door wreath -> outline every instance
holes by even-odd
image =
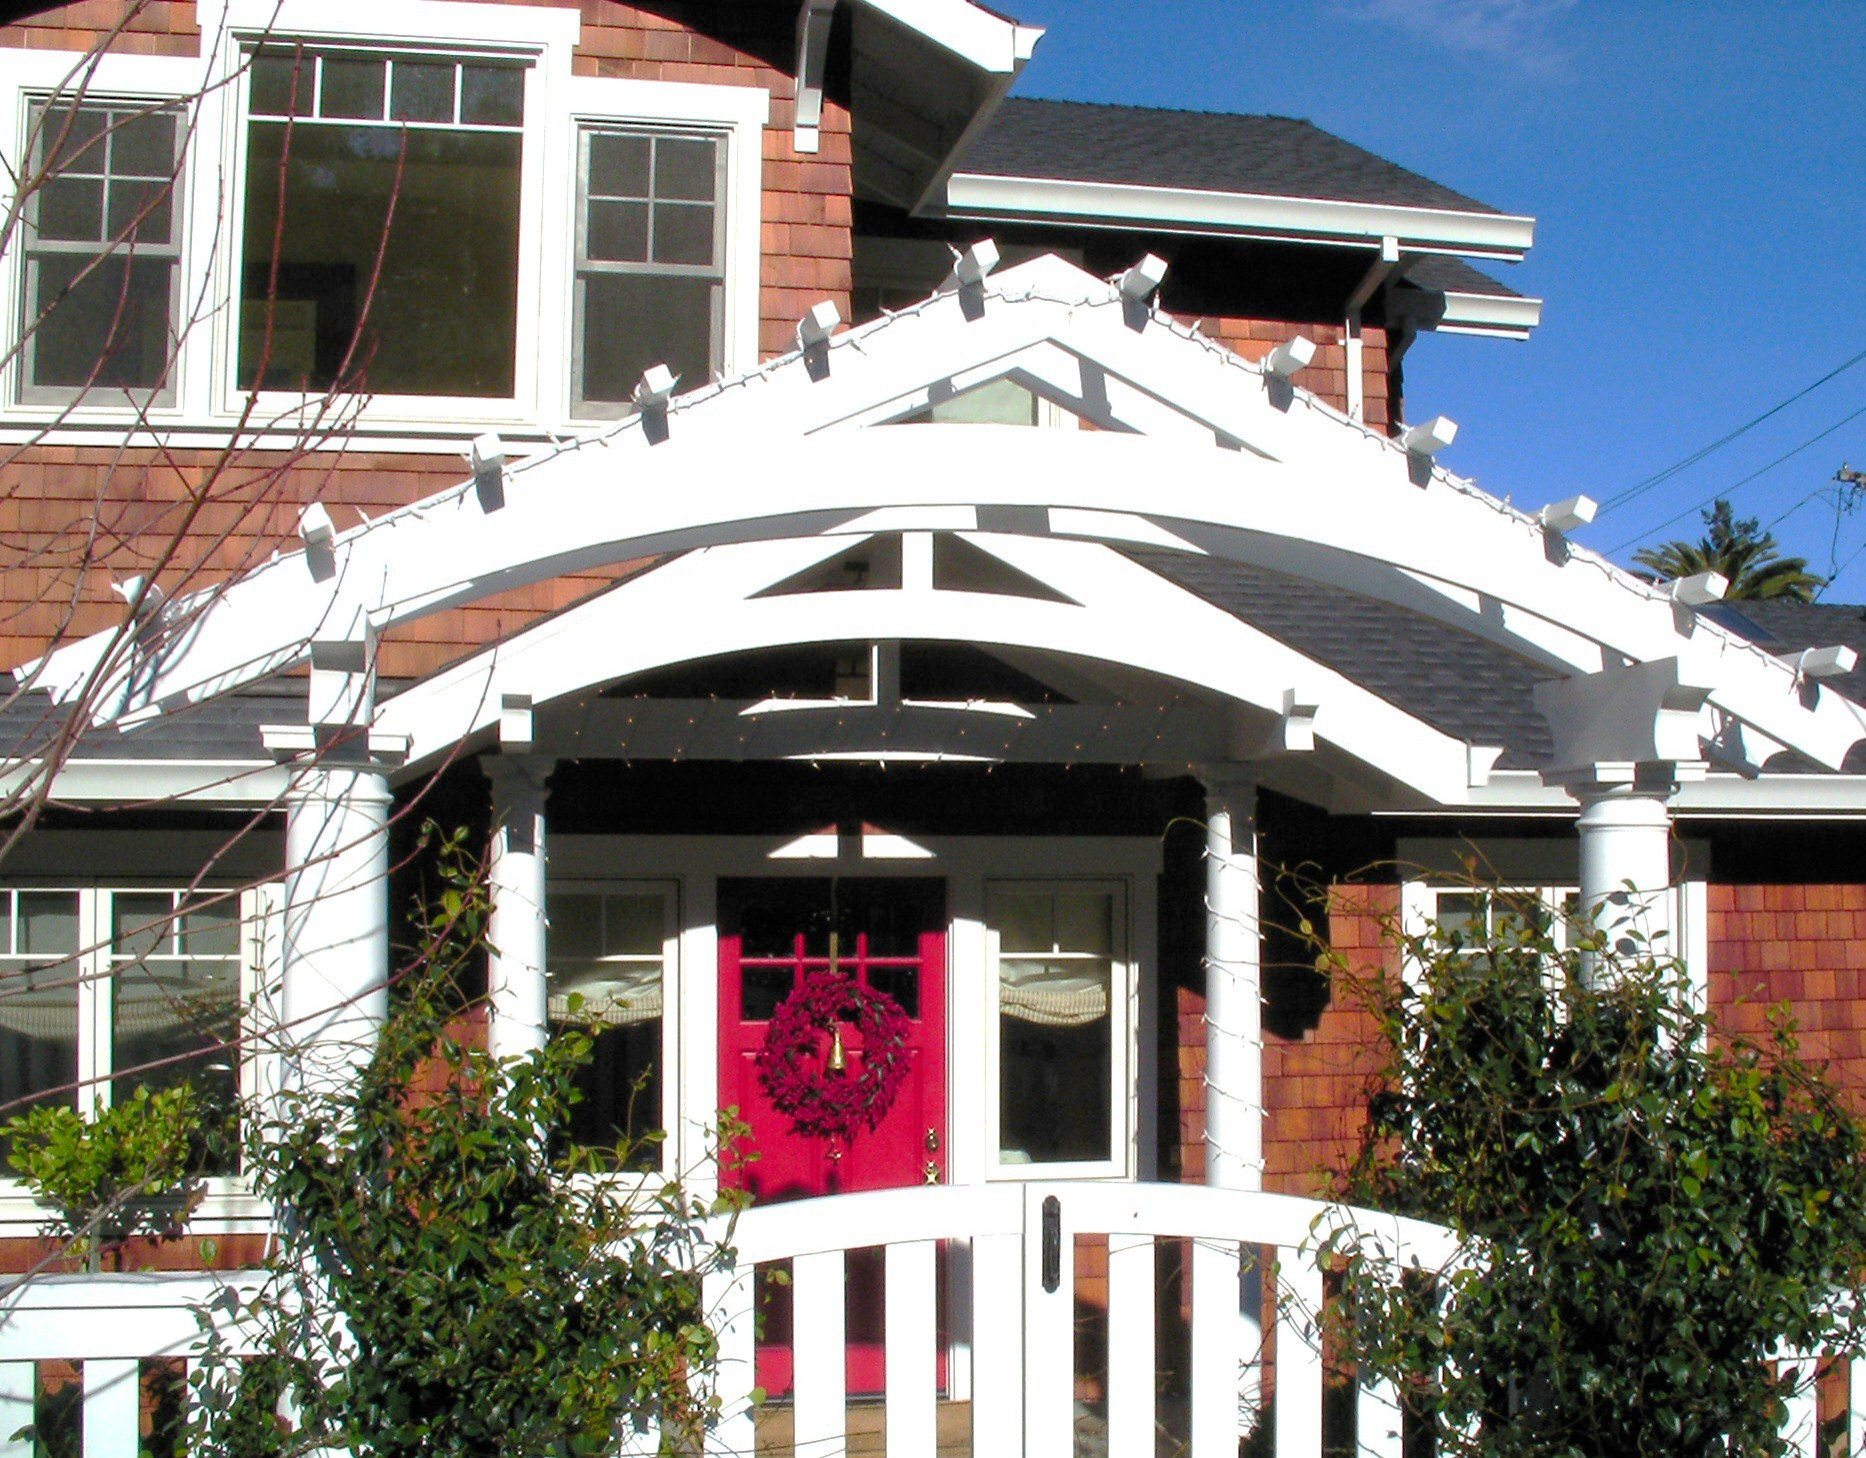
[[[863,1129],[874,1130],[892,1108],[908,1072],[906,1049],[913,1023],[892,997],[831,971],[806,973],[772,1016],[755,1063],[761,1088],[777,1109],[791,1118],[793,1133],[847,1144]],[[833,1048],[840,1044],[840,1024],[847,1022],[859,1030],[862,1039],[860,1071],[835,1071],[833,1058],[819,1059],[819,1048],[827,1034]]]

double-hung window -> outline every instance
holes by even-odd
[[[508,61],[301,47],[255,51],[249,69],[238,367],[239,387],[318,392],[335,388],[379,395],[508,398],[516,392],[521,215],[520,189],[526,67]]]
[[[183,121],[180,111],[157,103],[45,100],[30,106],[30,173],[25,182],[20,370],[22,399],[30,403],[70,402],[120,390],[145,403],[161,403],[172,397],[179,282]]]
[[[997,882],[987,888],[987,923],[997,1012],[994,1051],[995,1163],[1001,1168],[1042,1165],[1043,1173],[1122,1174],[1129,1173],[1131,1052],[1135,1013],[1132,969],[1125,952],[1125,912],[1119,888],[1114,884]]]
[[[574,411],[581,415],[619,414],[646,368],[663,363],[678,376],[683,390],[704,384],[721,362],[724,301],[726,148],[720,135],[594,125],[580,129],[579,146],[573,375]]]
[[[15,888],[0,890],[0,1114],[38,1105],[107,1106],[140,1087],[159,1088],[190,1081],[210,1114],[231,1115],[241,1088],[238,1034],[244,981],[239,896],[158,888]],[[224,1167],[232,1152],[221,1147],[215,1167]]]

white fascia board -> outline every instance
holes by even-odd
[[[1365,244],[1395,237],[1403,250],[1450,253],[1519,262],[1533,242],[1534,221],[1532,217],[1319,199],[1055,179],[999,176],[958,172],[948,180],[944,213],[951,217],[1012,220],[1044,219],[1313,241]]]
[[[1005,19],[965,0],[859,0],[867,8],[924,37],[981,70],[994,73],[1014,73],[1029,59],[1044,31]]]
[[[1701,781],[1681,784],[1670,804],[1675,818],[1705,819],[1757,817],[1847,820],[1866,820],[1866,776],[1849,774],[1766,775],[1756,778],[1714,772]],[[1475,813],[1573,816],[1579,807],[1564,788],[1545,785],[1536,771],[1509,770],[1492,772],[1488,784],[1472,788],[1467,805],[1439,810],[1380,811],[1375,814],[1430,815],[1448,813],[1454,808]]]
[[[50,787],[49,798],[59,802],[107,805],[138,805],[155,802],[254,808],[279,803],[289,786],[290,770],[270,760],[257,761],[121,760],[69,760],[61,766]],[[0,796],[30,781],[38,773],[38,762],[0,762]]]

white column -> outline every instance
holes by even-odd
[[[1260,890],[1255,821],[1255,785],[1220,773],[1207,775],[1206,816],[1206,1183],[1221,1188],[1256,1190],[1263,1186],[1263,1111]]]
[[[314,764],[304,770],[288,793],[282,995],[284,1039],[305,1082],[339,1079],[369,1058],[386,1011],[389,962],[387,820],[391,796],[384,774],[370,767]]]
[[[493,828],[489,870],[489,1052],[498,1059],[517,1057],[543,1046],[547,1028],[546,959],[547,942],[546,901],[547,858],[545,804],[553,759],[526,755],[488,755],[481,762],[492,782]]]
[[[1579,890],[1582,915],[1607,935],[1609,946],[1620,955],[1635,956],[1647,950],[1663,956],[1673,953],[1669,801],[1677,787],[1668,764],[1634,776],[1596,777],[1571,784],[1568,789],[1579,803]],[[1591,976],[1590,957],[1582,957],[1582,974]]]

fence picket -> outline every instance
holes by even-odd
[[[749,1394],[754,1384],[755,1331],[753,1305],[753,1267],[744,1261],[734,1271],[711,1274],[704,1280],[703,1297],[708,1320],[717,1337],[718,1353],[711,1384],[721,1401],[720,1416],[705,1438],[706,1458],[728,1458],[754,1454],[755,1429]]]
[[[1021,1434],[1023,1397],[1021,1343],[1023,1279],[1022,1265],[1023,1241],[1021,1234],[992,1234],[974,1237],[972,1249],[973,1286],[972,1325],[973,1366],[972,1453],[981,1458],[1004,1451],[1007,1435]]]
[[[1780,1357],[1781,1368],[1794,1367],[1797,1371],[1797,1386],[1786,1400],[1784,1413],[1779,1432],[1793,1458],[1818,1458],[1818,1390],[1813,1378],[1815,1361],[1810,1357],[1799,1353]]]
[[[1109,1233],[1108,1240],[1109,1281],[1108,1330],[1108,1441],[1110,1454],[1144,1454],[1153,1451],[1157,1370],[1155,1283],[1155,1241],[1150,1234]]]
[[[846,1327],[845,1252],[833,1251],[797,1256],[793,1262],[793,1322],[795,1447],[799,1458],[844,1458],[847,1434],[846,1391]]]
[[[1243,1326],[1240,1310],[1240,1249],[1237,1241],[1203,1238],[1193,1241],[1191,1265],[1192,1312],[1191,1409],[1191,1458],[1236,1458],[1239,1427],[1239,1400]]]
[[[1359,1385],[1356,1407],[1356,1452],[1364,1458],[1403,1458],[1404,1450],[1402,1420],[1397,1388],[1389,1382],[1364,1378]]]
[[[83,1363],[83,1458],[138,1458],[140,1443],[139,1427],[140,1363],[133,1359],[91,1359]]]
[[[1276,1288],[1276,1458],[1321,1458],[1323,1379],[1321,1327],[1324,1279],[1318,1266],[1299,1252],[1283,1250]]]
[[[937,1243],[932,1241],[912,1241],[886,1247],[885,1286],[886,1441],[889,1458],[934,1458],[937,1444],[937,1307],[936,1303]]]

